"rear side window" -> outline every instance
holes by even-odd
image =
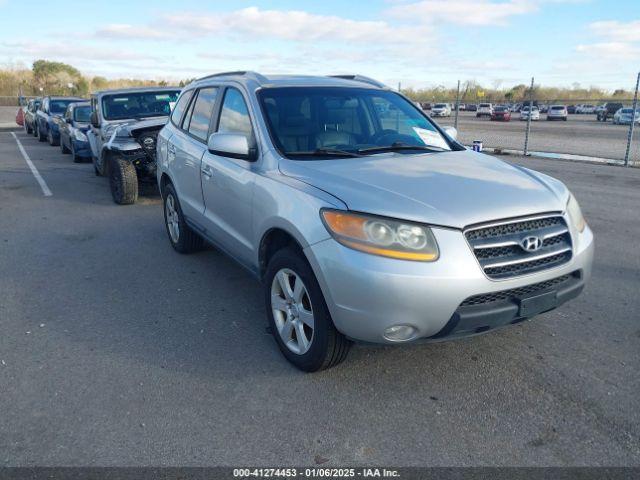
[[[178,126],[182,118],[184,112],[193,94],[193,89],[182,94],[175,106],[171,115],[171,120],[174,125]]]
[[[218,128],[218,132],[223,133],[240,133],[250,137],[252,134],[252,127],[247,106],[241,93],[237,89],[231,88],[226,91],[223,103]]]
[[[192,135],[206,142],[209,129],[210,122],[218,91],[216,87],[211,88],[204,88],[200,90],[195,101],[188,128],[188,132]]]

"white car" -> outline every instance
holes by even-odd
[[[434,117],[447,117],[451,116],[451,107],[449,104],[445,103],[437,103],[432,106],[431,112],[431,116]]]
[[[568,117],[568,111],[566,105],[551,105],[547,112],[547,121],[556,120],[560,120],[567,121]]]
[[[635,117],[634,122],[636,124],[640,123],[640,109],[636,110],[634,116],[634,109],[626,107],[620,109],[614,114],[613,121],[614,124],[625,125],[630,125],[632,117]]]
[[[540,114],[539,110],[537,106],[532,106],[531,109],[531,114],[529,110],[530,106],[524,106],[520,112],[520,120],[527,120],[529,119],[529,115],[531,115],[531,121],[538,121],[540,118]]]
[[[478,108],[476,113],[476,117],[486,116],[490,117],[493,112],[493,107],[491,103],[479,103]]]

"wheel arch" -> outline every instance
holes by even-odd
[[[276,226],[269,229],[262,235],[258,251],[258,259],[259,275],[261,279],[263,278],[270,260],[276,252],[284,248],[290,247],[297,251],[309,262],[304,252],[303,244],[287,229],[280,226]]]

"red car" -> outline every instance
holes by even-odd
[[[18,111],[16,115],[16,123],[21,126],[24,126],[24,112],[23,107],[19,107]]]
[[[495,106],[490,118],[493,121],[511,121],[511,113],[508,107],[504,106]]]

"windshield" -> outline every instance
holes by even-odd
[[[75,107],[74,112],[74,120],[81,122],[88,123],[90,120],[91,111],[91,107],[89,105],[85,106]]]
[[[435,104],[433,108],[446,108],[447,105],[445,104],[439,103],[441,104]]]
[[[507,111],[507,108],[505,107],[499,106],[494,108],[495,112],[503,112]]]
[[[421,150],[432,149],[436,151],[451,150],[448,142],[428,119],[412,104],[403,97],[391,91],[360,88],[309,87],[263,88],[258,94],[273,141],[279,150],[286,156],[356,156],[378,153],[382,150],[396,150],[405,153],[417,153]]]
[[[64,114],[67,108],[70,103],[78,102],[78,99],[51,99],[49,102],[49,112],[52,114]]]
[[[632,115],[631,114],[633,113],[633,109],[631,108],[625,108],[621,110],[621,113],[626,114]]]
[[[551,110],[563,110],[566,108],[563,106],[553,106],[552,105]]]
[[[174,91],[146,92],[137,92],[107,95],[102,98],[102,111],[105,119],[110,120],[149,117],[158,116],[168,116],[171,112],[171,106],[175,103],[180,92],[178,89]]]

